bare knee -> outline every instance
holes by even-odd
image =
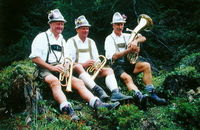
[[[135,67],[134,72],[135,73],[137,73],[146,71],[150,71],[151,69],[151,65],[147,62],[138,62]]]
[[[107,68],[106,67],[105,72],[107,75],[114,74],[114,72],[111,68]]]
[[[79,74],[85,71],[82,65],[80,64],[75,64],[74,67],[74,71],[75,71]]]
[[[44,80],[48,85],[49,83],[49,85],[51,88],[60,87],[60,83],[57,77],[56,77],[52,75],[48,75],[50,76],[46,76]]]
[[[77,78],[73,78],[72,81],[72,85],[73,89],[80,90],[81,89],[85,89],[85,86],[83,81]]]
[[[144,70],[151,70],[151,65],[147,62],[142,63],[145,64],[143,66]]]
[[[103,68],[99,75],[98,76],[102,77],[107,76],[115,73],[114,72],[111,68]]]
[[[128,83],[132,81],[132,77],[131,76],[127,74],[123,74],[121,77],[125,83]]]

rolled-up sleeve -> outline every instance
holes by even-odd
[[[43,60],[45,61],[46,59],[48,49],[48,45],[47,40],[45,33],[41,33],[37,35],[34,39],[32,43],[31,50],[31,54],[29,56],[30,59],[37,57],[39,57]]]
[[[110,35],[106,37],[105,42],[104,48],[105,50],[105,55],[107,59],[112,59],[113,56],[116,51],[116,46],[115,48],[114,42]]]
[[[72,38],[68,39],[66,44],[65,51],[65,56],[72,59],[73,62],[75,62],[76,58],[76,49],[73,42]]]

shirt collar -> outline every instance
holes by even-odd
[[[112,37],[116,38],[119,37],[117,38],[123,37],[123,33],[119,36],[117,36],[114,32],[114,30],[111,34]]]
[[[77,38],[77,41],[83,43],[87,42],[88,37],[87,39],[86,37],[86,40],[83,42],[78,35],[78,33],[75,37],[76,40]]]
[[[50,30],[49,28],[46,32],[47,32],[48,36],[55,38],[54,35]],[[59,36],[58,40],[60,39],[64,39],[63,38],[62,34],[59,34]]]

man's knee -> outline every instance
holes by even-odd
[[[60,84],[60,83],[57,77],[56,77],[52,75],[49,75],[45,77],[44,80],[45,82],[51,86],[59,86]]]
[[[151,66],[148,62],[145,62],[143,63],[144,69],[151,69]]]
[[[76,64],[75,66],[74,64],[74,69],[77,73],[81,73],[85,71],[82,65],[80,64]]]
[[[151,70],[151,65],[147,62],[139,62],[138,64],[137,62],[135,69],[134,68],[134,73],[137,73],[142,72],[146,70]]]
[[[81,80],[77,78],[73,78],[72,81],[72,85],[74,89],[80,89],[84,87],[84,82]]]
[[[105,68],[105,72],[107,75],[114,74],[114,72],[112,68]]]
[[[126,74],[122,74],[121,77],[125,83],[127,83],[131,81],[132,81],[132,77],[130,75]]]

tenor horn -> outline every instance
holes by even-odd
[[[72,92],[72,86],[71,82],[73,69],[73,63],[71,59],[69,58],[65,58],[63,64],[62,64],[64,69],[63,70],[59,75],[59,79],[61,86],[62,86],[66,87],[66,91],[68,92]]]
[[[99,59],[101,60],[96,61],[93,65],[88,67],[86,71],[90,74],[92,79],[94,80],[99,73],[100,71],[105,65],[107,61],[106,57],[102,55],[99,55]]]
[[[149,16],[145,14],[141,14],[138,18],[138,24],[135,28],[134,30],[131,30],[127,28],[126,30],[129,31],[131,31],[131,35],[128,42],[130,44],[136,37],[137,39],[137,35],[139,31],[143,30],[147,30],[147,28],[151,27],[153,25],[153,21],[152,20]],[[135,64],[138,58],[139,54],[139,52],[132,52],[128,54],[127,53],[127,58],[131,64]],[[138,48],[140,45],[140,43],[137,43]]]

